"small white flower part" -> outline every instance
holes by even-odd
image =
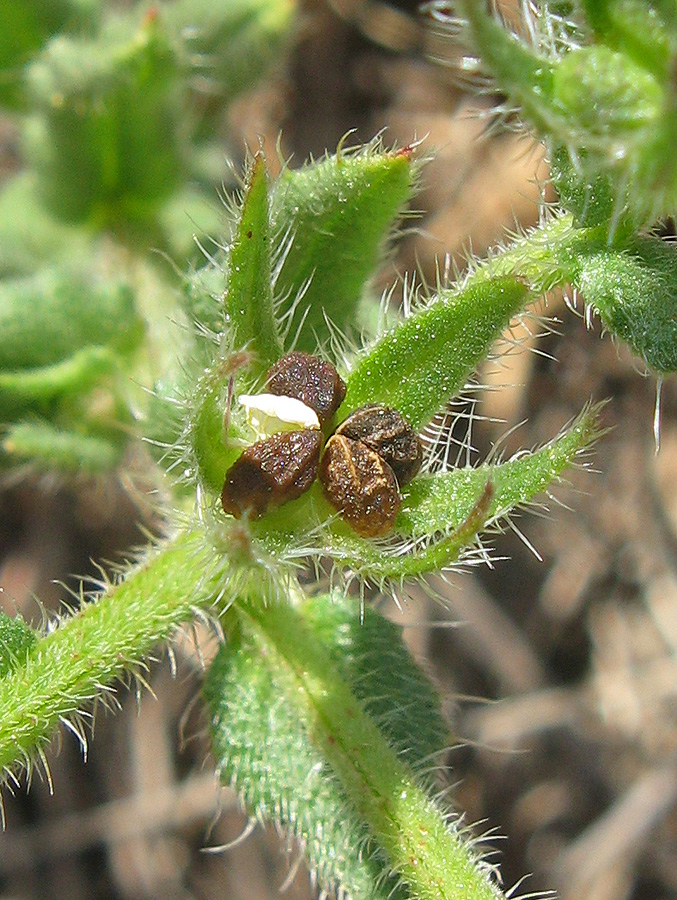
[[[255,395],[239,395],[239,402],[245,408],[247,421],[255,433],[258,440],[263,440],[276,434],[283,432],[307,429],[319,429],[320,425],[318,417],[314,410],[300,400],[287,396],[263,393]]]

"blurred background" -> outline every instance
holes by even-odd
[[[561,299],[550,297],[542,336],[511,334],[519,346],[481,373],[482,382],[501,389],[482,392],[472,441],[481,460],[501,436],[504,455],[547,441],[590,400],[609,399],[602,416],[608,431],[595,448],[594,472],[573,470],[544,509],[524,513],[505,534],[492,539],[496,563],[432,582],[444,605],[416,587],[401,610],[386,598],[373,598],[404,629],[413,652],[438,685],[457,745],[448,753],[450,800],[495,848],[506,888],[532,872],[519,891],[556,890],[561,900],[674,900],[677,896],[677,388],[672,380],[663,385],[661,451],[656,453],[652,426],[656,396],[655,379],[640,376],[630,355],[569,311]],[[144,674],[153,691],[119,688],[120,712],[99,714],[84,766],[78,741],[65,731],[48,752],[51,783],[36,774],[30,790],[5,791],[6,831],[0,835],[0,899],[5,900],[260,900],[317,896],[295,848],[274,832],[257,826],[246,839],[220,854],[202,850],[236,840],[248,827],[235,796],[216,785],[198,702],[202,663],[189,636],[175,647],[177,674],[162,651]],[[461,269],[469,251],[481,255],[513,229],[535,224],[547,169],[541,148],[504,127],[487,130],[488,114],[501,98],[464,91],[454,66],[456,51],[427,30],[414,2],[370,0],[301,0],[289,42],[265,77],[229,104],[220,121],[222,153],[240,167],[246,148],[262,146],[273,163],[279,153],[294,166],[334,148],[349,130],[354,144],[382,132],[385,145],[423,141],[418,154],[429,158],[407,227],[376,284],[377,292],[414,270],[433,283],[446,255]],[[5,478],[0,485],[0,584],[7,607],[34,621],[59,604],[80,575],[97,575],[92,560],[119,561],[154,523],[122,476],[71,479]],[[0,177],[8,178],[22,166],[22,150],[12,117],[0,117]]]

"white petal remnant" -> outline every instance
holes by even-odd
[[[248,422],[256,434],[258,440],[262,440],[281,432],[301,430],[306,428],[319,429],[320,425],[317,414],[308,406],[300,400],[290,397],[264,393],[255,395],[239,395],[239,403],[245,407]]]

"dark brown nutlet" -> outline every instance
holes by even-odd
[[[331,419],[344,399],[346,392],[346,386],[333,365],[315,356],[301,352],[291,352],[279,359],[268,371],[266,376],[267,390],[274,395],[289,396],[300,400],[315,411],[322,426]]]
[[[326,497],[358,534],[365,537],[374,537],[386,535],[392,530],[401,502],[397,481],[392,469],[376,452],[360,441],[336,433],[328,441],[320,463],[319,475]]]
[[[316,429],[303,430],[278,433],[247,448],[227,472],[221,498],[224,511],[240,519],[247,511],[254,516],[260,516],[273,506],[278,506],[296,498],[309,489],[316,477],[322,441],[321,433]]]
[[[422,444],[417,434],[400,413],[395,409],[378,405],[370,405],[359,408],[336,428],[336,434],[341,434],[352,439],[361,441],[377,453],[392,469],[400,486],[405,485],[416,475],[422,465]]]

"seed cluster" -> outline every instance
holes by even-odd
[[[416,433],[397,410],[379,405],[367,405],[355,411],[331,434],[322,453],[322,431],[309,428],[279,432],[248,447],[227,472],[222,497],[223,510],[237,518],[247,513],[255,516],[298,497],[308,490],[317,476],[328,500],[357,533],[366,537],[383,536],[391,531],[401,504],[400,488],[414,477],[422,464],[422,445]],[[331,422],[345,396],[346,386],[332,365],[310,354],[295,352],[284,356],[268,370],[265,386],[271,394],[298,399],[315,412],[322,429]]]

